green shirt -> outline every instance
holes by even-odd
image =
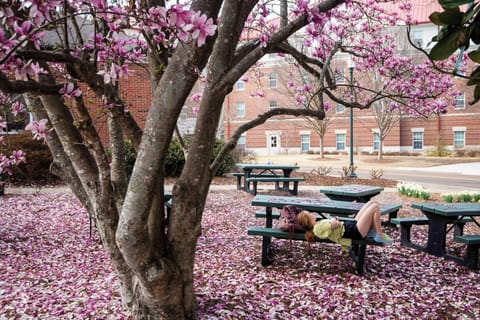
[[[333,229],[331,227],[329,220],[325,219],[317,222],[314,227],[312,232],[319,238],[324,239],[328,239],[332,241],[341,245],[343,250],[346,250],[352,243],[352,239],[346,238],[342,238],[345,230],[343,221],[340,223],[340,227]]]

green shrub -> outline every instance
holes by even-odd
[[[6,177],[7,183],[14,185],[36,185],[57,184],[61,182],[59,178],[51,173],[49,169],[53,159],[47,145],[43,142],[33,140],[32,134],[28,132],[23,133],[6,135],[4,139],[6,145],[2,145],[2,152],[5,154],[9,154],[15,150],[23,150],[26,154],[26,158],[27,162],[13,167],[12,171],[13,175],[11,176],[7,175]]]
[[[185,159],[183,151],[178,139],[174,138],[170,144],[167,156],[165,162],[165,168],[166,176],[173,177],[177,177],[180,175],[185,163]]]
[[[230,152],[225,158],[221,165],[216,173],[216,176],[223,176],[228,173],[232,172],[232,171],[235,166],[236,162],[236,158],[234,153]],[[215,141],[214,150],[214,156],[212,160],[217,156],[225,144],[226,143],[222,140],[218,139]]]
[[[166,175],[170,177],[178,177],[183,169],[185,162],[185,158],[180,144],[178,139],[174,138],[171,143],[169,147],[169,151],[167,156],[165,165]],[[220,166],[216,173],[216,176],[222,176],[226,174],[231,172],[235,165],[236,161],[236,153],[231,152],[227,155],[225,159]],[[224,140],[216,139],[214,147],[214,155],[211,160],[213,161],[220,151],[225,144]],[[185,140],[188,147],[189,140]]]

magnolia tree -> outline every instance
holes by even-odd
[[[222,160],[235,146],[242,133],[278,115],[324,117],[324,105],[271,109],[238,128],[215,160],[211,161],[224,98],[240,78],[266,54],[277,53],[291,56],[308,72],[320,79],[316,94],[327,96],[332,101],[357,108],[366,108],[385,96],[397,102],[391,106],[422,114],[446,106],[431,99],[447,92],[448,84],[436,83],[424,90],[429,73],[419,81],[414,80],[420,74],[404,73],[381,33],[382,26],[397,23],[395,16],[378,9],[375,0],[367,4],[341,0],[280,2],[281,19],[271,19],[276,15],[259,1],[196,0],[183,4],[161,1],[132,1],[128,3],[98,0],[82,1],[54,0],[16,1],[0,2],[0,89],[6,94],[22,94],[35,119],[28,127],[37,137],[45,139],[55,160],[51,168],[72,190],[95,220],[98,232],[118,276],[123,304],[127,312],[137,319],[195,319],[197,310],[193,276],[196,242],[201,233],[202,214],[210,184]],[[195,84],[201,79],[206,85],[199,99],[198,116],[184,169],[173,188],[173,207],[167,220],[164,201],[165,158],[181,111]],[[337,52],[348,53],[355,57],[358,66],[373,69],[386,64],[396,71],[380,91],[361,89],[359,81],[355,86],[356,100],[350,103],[344,86],[335,83],[330,63]],[[130,63],[142,63],[149,70],[152,100],[143,129],[131,116],[119,86],[119,80],[128,77]],[[102,111],[108,115],[108,146],[101,141],[86,91],[93,92],[102,102]],[[139,153],[131,176],[127,181],[124,157],[124,137],[130,138]],[[303,31],[302,51],[292,37]]]

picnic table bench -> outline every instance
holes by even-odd
[[[296,165],[284,164],[272,164],[250,163],[237,163],[236,166],[244,172],[232,174],[237,178],[237,189],[242,189],[255,195],[257,192],[257,188],[258,182],[275,182],[275,190],[283,190],[295,195],[298,191],[298,183],[305,178],[290,178],[291,173],[300,167]],[[292,189],[289,188],[290,181],[294,184]],[[253,188],[249,188],[252,182]],[[279,186],[281,182],[283,186]]]
[[[248,235],[257,236],[263,236],[261,262],[262,266],[267,266],[273,261],[273,257],[271,253],[271,239],[272,237],[280,239],[305,241],[304,232],[300,232],[290,233],[276,228],[256,227],[251,227],[247,231]],[[352,240],[352,245],[349,251],[355,264],[355,269],[358,274],[362,274],[364,271],[364,263],[367,245],[374,245],[381,246],[384,244],[374,241],[372,237],[368,237],[363,240]],[[328,239],[321,239],[315,236],[315,242],[334,243]]]
[[[293,195],[298,195],[298,184],[300,181],[304,181],[304,177],[271,177],[259,176],[255,177],[246,178],[245,180],[247,184],[252,182],[252,187],[248,191],[254,195],[258,194],[257,193],[257,186],[258,182],[275,182],[275,190],[282,190],[288,192]],[[293,187],[289,188],[290,182],[293,183]],[[280,181],[283,184],[280,187]]]

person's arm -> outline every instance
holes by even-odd
[[[331,219],[330,218],[330,223],[332,230],[337,228],[341,227],[341,222],[337,219],[339,218],[335,217]]]

